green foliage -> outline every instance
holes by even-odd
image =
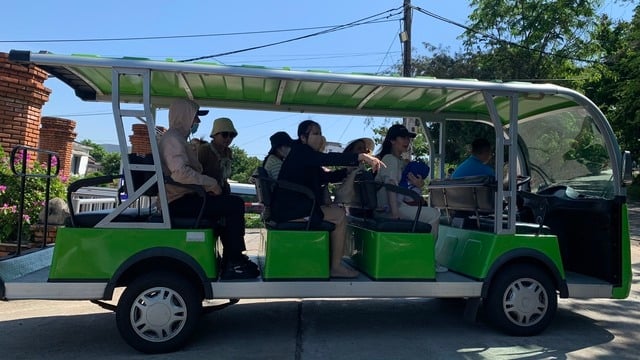
[[[105,150],[103,146],[97,144],[90,140],[87,139],[80,142],[83,146],[84,145],[91,147],[89,154],[94,160],[102,166],[102,174],[118,174],[120,171],[120,153],[116,152],[109,153]]]
[[[0,241],[17,240],[18,234],[20,197],[21,193],[21,177],[14,175],[10,168],[9,157],[0,147]],[[23,218],[21,219],[23,227],[22,239],[29,239],[31,236],[29,225],[36,223],[39,219],[39,214],[44,206],[46,187],[46,179],[43,177],[26,177],[25,182],[24,203]],[[50,198],[58,197],[65,198],[66,194],[66,179],[59,177],[51,178],[50,193]],[[29,153],[27,156],[27,168],[25,172],[28,174],[46,174],[46,165],[31,160]],[[17,169],[21,168],[16,165]]]
[[[89,154],[96,162],[100,163],[102,162],[104,157],[108,154],[104,148],[104,147],[90,140],[86,139],[79,142],[83,145],[85,145],[91,147],[92,149],[89,153]]]
[[[562,78],[576,71],[575,59],[590,59],[594,46],[590,43],[589,33],[595,26],[597,9],[602,1],[596,0],[561,0],[557,1],[537,0],[473,0],[469,3],[474,9],[469,18],[471,27],[463,34],[465,50],[478,56],[477,66],[484,79],[547,79]]]
[[[570,145],[571,149],[564,154],[564,160],[575,160],[581,164],[585,165],[590,172],[595,175],[599,174],[602,169],[607,165],[609,157],[605,148],[599,143],[597,141],[589,122],[585,122],[579,133]]]
[[[120,153],[116,152],[108,153],[103,157],[103,159],[101,163],[102,167],[102,172],[105,174],[116,174],[120,173],[121,160]]]
[[[264,227],[260,214],[245,214],[245,228],[260,228]]]
[[[243,183],[249,183],[251,176],[254,172],[256,168],[260,166],[261,162],[257,157],[249,157],[245,150],[241,149],[235,145],[231,145],[231,150],[233,155],[231,180],[237,181]]]
[[[635,159],[640,153],[640,94],[640,7],[636,7],[634,15],[630,22],[614,22],[606,16],[602,17],[594,33],[594,43],[599,45],[599,53],[602,59],[599,64],[594,64],[585,69],[585,80],[580,84],[586,93],[603,111],[610,122],[622,149],[631,151]]]

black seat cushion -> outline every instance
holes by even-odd
[[[396,232],[403,233],[401,232],[431,233],[432,228],[430,224],[417,221],[414,232],[413,229],[414,221],[412,220],[384,219],[378,218],[376,219],[365,219],[360,223],[362,227],[371,230],[381,232]]]
[[[265,223],[267,229],[276,230],[291,230],[302,231],[307,230],[307,222],[297,221],[279,222],[269,221]],[[326,231],[330,232],[335,230],[335,224],[327,221],[323,221],[317,224],[312,224],[308,230],[317,231]]]

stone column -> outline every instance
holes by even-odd
[[[42,106],[48,101],[51,90],[43,85],[48,76],[46,72],[32,65],[13,64],[8,61],[8,53],[0,53],[0,145],[7,155],[16,145],[23,145],[31,147],[37,147],[39,143],[39,131]]]
[[[67,178],[71,173],[71,165],[73,144],[77,134],[73,131],[75,130],[76,122],[68,119],[52,117],[42,117],[42,126],[40,130],[40,142],[39,147],[42,149],[56,152],[59,157],[60,175]],[[45,163],[46,157],[41,155],[40,161]]]
[[[140,155],[151,154],[151,147],[149,142],[149,138],[146,124],[132,124],[132,130],[133,134],[129,138],[131,145],[131,153]],[[156,129],[158,134],[163,134],[166,130],[166,128],[157,125]]]

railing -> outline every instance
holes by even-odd
[[[113,188],[97,187],[86,187],[75,192],[72,196],[72,205],[75,213],[79,213],[104,210],[113,209],[118,205],[118,190]],[[130,206],[136,208],[142,208],[149,207],[151,199],[148,197],[144,196]]]
[[[45,188],[45,193],[44,232],[47,233],[47,228],[51,179],[58,175],[60,167],[59,157],[56,152],[19,145],[13,148],[10,154],[10,168],[14,175],[21,178],[20,187],[19,209],[18,216],[18,226],[17,249],[14,256],[20,256],[22,244],[24,207],[26,187],[26,178],[44,178],[46,183]],[[29,172],[29,152],[46,155],[47,159],[46,164],[46,173],[41,174]],[[46,247],[46,235],[42,247]]]

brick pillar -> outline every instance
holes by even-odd
[[[17,145],[23,145],[31,147],[37,147],[39,142],[39,131],[42,106],[48,101],[51,90],[43,85],[48,76],[46,72],[32,65],[22,65],[10,63],[8,59],[8,54],[0,52],[0,145],[7,154]]]
[[[53,117],[42,117],[40,133],[40,148],[58,153],[60,164],[60,175],[67,177],[71,174],[72,146],[77,134],[74,131],[77,122],[71,120]],[[46,161],[46,156],[39,159],[42,162]]]
[[[149,141],[148,133],[146,124],[132,124],[132,130],[133,134],[129,138],[131,145],[131,153],[143,155],[152,153],[151,148]],[[165,132],[166,128],[159,126],[156,127],[157,133],[161,134]]]

